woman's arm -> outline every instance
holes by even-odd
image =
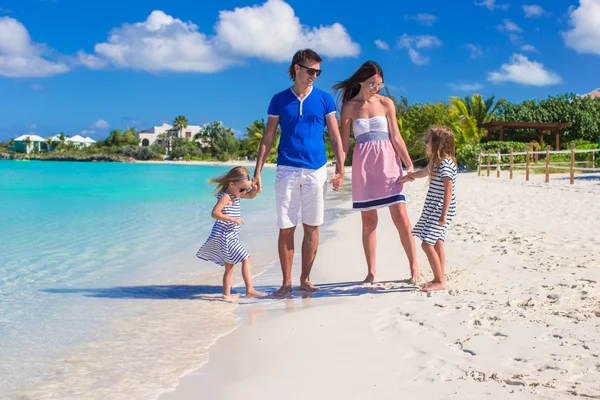
[[[343,103],[341,110],[341,123],[340,132],[343,149],[346,158],[349,150],[350,142],[350,137],[352,121],[352,113],[351,108],[347,103]]]
[[[411,159],[405,143],[399,131],[395,107],[393,102],[391,99],[382,96],[382,98],[386,112],[386,116],[388,121],[388,125],[390,132],[390,138],[394,149],[402,161],[406,168],[408,173],[411,173],[414,169],[413,163]]]
[[[400,184],[403,183],[414,181],[416,179],[418,179],[426,177],[430,175],[429,165],[423,169],[412,172],[405,175],[399,178],[396,182]]]
[[[224,207],[231,204],[231,200],[229,195],[224,194],[218,201],[213,209],[211,214],[212,218],[222,221],[229,222],[233,222],[239,224],[243,224],[242,218],[235,218],[226,215],[222,213]]]

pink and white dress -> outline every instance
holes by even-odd
[[[378,116],[367,119],[358,119],[352,122],[353,131],[356,142],[353,153],[352,172],[352,191],[353,209],[363,211],[386,207],[395,204],[406,201],[402,184],[397,184],[396,180],[403,175],[401,160],[396,153],[391,142],[387,119],[385,116]]]

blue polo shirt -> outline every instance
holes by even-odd
[[[281,135],[278,150],[277,164],[280,165],[311,169],[319,169],[327,163],[326,151],[324,139],[324,132],[326,124],[326,116],[336,112],[335,102],[331,95],[313,86],[311,90],[303,99],[299,99],[291,87],[273,96],[268,109],[268,116],[279,117],[279,122],[281,129]]]

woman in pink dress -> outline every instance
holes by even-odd
[[[371,60],[361,66],[351,77],[337,84],[333,88],[342,99],[341,118],[341,134],[345,152],[348,153],[351,129],[356,140],[354,149],[352,167],[352,191],[353,209],[361,211],[362,217],[362,239],[368,270],[364,283],[374,283],[376,276],[376,229],[378,222],[377,208],[388,207],[393,221],[398,231],[401,243],[407,256],[410,268],[412,282],[416,284],[420,277],[417,261],[415,241],[411,234],[412,228],[406,210],[406,198],[403,192],[403,184],[396,182],[404,175],[402,161],[409,173],[413,171],[413,165],[397,124],[395,106],[391,99],[378,93],[384,87],[383,72],[379,65]]]

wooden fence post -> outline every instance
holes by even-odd
[[[497,149],[497,162],[496,173],[498,179],[500,176],[500,172],[501,156],[500,149]]]
[[[513,148],[511,148],[510,151],[510,165],[509,170],[510,174],[509,175],[509,179],[513,179]]]
[[[570,173],[570,184],[574,184],[574,170],[575,158],[575,154],[574,150],[575,148],[575,144],[573,143],[571,143],[571,154]]]
[[[489,151],[488,150],[487,161],[487,175],[489,178],[490,172],[491,155]]]
[[[529,163],[530,159],[529,148],[530,150],[529,146],[527,146],[526,153],[526,181],[529,181]]]
[[[550,152],[550,147],[548,144],[546,147],[546,170],[545,183],[547,183],[549,182],[550,164],[550,155],[549,150]]]
[[[482,175],[481,174],[482,155],[481,151],[479,154],[478,163],[478,176]]]

